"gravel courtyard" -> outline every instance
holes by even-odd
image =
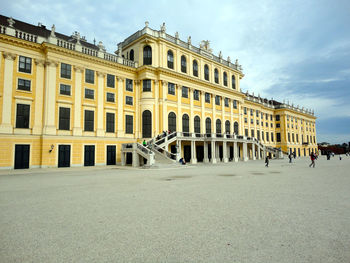
[[[316,168],[308,168],[309,158],[300,158],[290,165],[287,159],[270,161],[270,168],[265,168],[263,160],[227,164],[163,167],[156,169],[139,169],[114,167],[73,168],[0,171],[0,262],[178,262],[259,262],[263,263],[280,262],[337,262],[346,263],[350,261],[350,157],[344,156],[341,162],[337,156],[328,161],[323,157],[316,161]]]

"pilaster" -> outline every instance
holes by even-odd
[[[194,132],[194,105],[193,94],[194,90],[193,88],[189,88],[190,98],[190,109],[189,126],[189,132],[193,134]]]
[[[105,130],[103,126],[104,114],[104,110],[103,106],[104,104],[104,79],[106,75],[105,73],[99,72],[97,70],[97,85],[98,83],[97,92],[97,136],[100,137],[104,136],[105,134]]]
[[[36,80],[35,101],[34,122],[32,133],[36,135],[41,135],[43,131],[42,122],[43,124],[42,118],[43,106],[44,88],[44,84],[45,60],[35,59],[34,61],[36,65]]]
[[[155,98],[154,115],[155,115],[154,122],[154,126],[152,124],[152,127],[154,127],[152,132],[153,135],[158,135],[160,133],[159,130],[159,82],[158,80],[154,80]]]
[[[56,72],[59,62],[52,60],[46,60],[45,65],[46,65],[45,72],[45,87],[44,110],[44,123],[43,134],[50,135],[56,135],[56,127],[55,123],[56,123],[55,111],[56,103],[55,104],[56,96]]]
[[[75,66],[74,68],[75,76],[75,89],[74,110],[74,118],[73,131],[73,135],[77,136],[81,136],[82,134],[81,119],[82,111],[81,107],[82,103],[82,78],[83,68]]]
[[[136,138],[141,138],[141,134],[140,129],[141,125],[140,124],[141,120],[140,107],[140,87],[141,81],[139,80],[135,80],[135,117],[136,125],[135,130],[135,134]]]
[[[197,163],[196,154],[196,148],[195,141],[191,141],[191,162],[192,164],[196,164]]]
[[[124,79],[119,77],[117,77],[117,92],[118,96],[117,101],[118,99],[118,104],[117,108],[118,108],[117,127],[117,136],[120,137],[124,137],[125,131],[124,133],[123,122],[123,114],[124,96],[124,89],[123,85]]]
[[[4,63],[4,76],[3,97],[2,120],[0,126],[0,132],[3,133],[12,133],[13,131],[13,126],[11,120],[12,114],[13,80],[13,76],[14,60],[16,59],[17,55],[9,52],[3,52],[2,54],[5,60]]]
[[[168,130],[168,126],[167,111],[167,90],[168,82],[166,81],[162,81],[162,129],[163,131]]]
[[[181,85],[177,84],[176,86],[177,90],[177,111],[178,109],[177,116],[177,129],[178,131],[182,131],[182,111],[181,104],[182,106],[181,99],[182,93],[181,89]]]

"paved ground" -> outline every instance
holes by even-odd
[[[324,157],[317,161],[315,169],[308,167],[309,159],[296,159],[295,163],[289,165],[287,160],[271,161],[269,168],[265,168],[263,161],[210,166],[206,165],[153,169],[83,168],[0,171],[0,262],[232,262],[259,262],[263,263],[282,262],[337,262],[350,263],[350,157],[344,156],[341,162],[337,157],[327,162]]]

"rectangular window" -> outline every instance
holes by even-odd
[[[271,113],[270,117],[270,121],[273,121],[273,115]]]
[[[66,95],[70,96],[71,94],[71,86],[69,85],[64,84],[60,84],[60,94],[62,95]]]
[[[184,98],[188,98],[188,88],[184,86],[182,88],[182,97]]]
[[[230,99],[226,98],[224,99],[225,107],[229,107],[229,100]]]
[[[112,93],[107,92],[106,98],[107,102],[115,102],[115,95],[116,94]]]
[[[257,138],[260,142],[260,132],[261,131],[257,130]]]
[[[247,123],[247,118],[244,118],[244,122]]]
[[[151,92],[151,80],[149,79],[144,79],[143,82],[143,92]]]
[[[94,131],[94,111],[86,110],[83,112],[85,113],[84,124],[84,131]]]
[[[259,117],[259,112],[260,111],[256,110],[256,117]]]
[[[59,108],[59,130],[70,130],[70,108],[60,107]]]
[[[216,105],[220,105],[220,96],[216,95],[215,98],[215,103]]]
[[[266,120],[268,120],[268,115],[267,112],[265,118],[266,116]]]
[[[265,132],[264,134],[264,131],[261,132],[262,140],[265,141],[264,136]]]
[[[248,136],[248,129],[245,129],[245,136],[249,137]]]
[[[126,95],[126,99],[125,103],[128,105],[133,105],[133,97],[127,96]]]
[[[32,59],[27,57],[21,56],[19,56],[19,72],[31,73],[31,71]]]
[[[133,116],[131,115],[126,115],[125,118],[125,126],[126,134],[133,134]]]
[[[256,124],[259,125],[259,120],[256,120]]]
[[[31,81],[29,80],[22,79],[18,79],[18,90],[22,90],[29,91],[31,90]]]
[[[85,69],[85,82],[88,83],[94,84],[94,71],[89,69]]]
[[[276,121],[280,121],[280,115],[276,115],[275,119],[276,117]]]
[[[253,116],[253,109],[250,109],[250,115]]]
[[[299,138],[297,133],[296,136],[296,142],[299,143]]]
[[[276,136],[277,142],[281,142],[281,134],[280,133],[276,133]]]
[[[253,119],[251,119],[250,122],[252,125],[254,123]]]
[[[175,95],[175,84],[174,83],[170,83],[169,81],[168,86],[168,94],[173,95]]]
[[[245,116],[247,113],[247,109],[248,108],[244,107],[244,112]]]
[[[113,113],[108,113],[107,111],[106,116],[106,132],[114,133],[115,131],[115,114]]]
[[[236,109],[237,109],[237,101],[235,100],[233,100],[233,108]]]
[[[288,133],[288,142],[290,142],[290,133]]]
[[[61,63],[61,75],[60,73],[61,78],[71,79],[71,65],[63,63]]]
[[[90,99],[94,99],[94,90],[85,88],[85,98]]]
[[[205,101],[206,103],[210,103],[210,94],[209,93],[205,93]]]
[[[294,133],[292,133],[292,142],[294,143],[295,142],[294,139]]]
[[[200,101],[199,100],[200,95],[199,97],[200,94],[198,90],[194,90],[193,94],[194,98],[194,100]]]
[[[274,140],[274,135],[271,131],[271,142],[275,141]]]
[[[134,92],[133,91],[133,80],[129,79],[126,79],[126,91]]]
[[[115,76],[110,74],[107,74],[107,87],[111,88],[115,88]]]
[[[17,104],[16,121],[16,128],[29,128],[30,109],[30,105],[24,104]]]
[[[268,127],[268,122],[267,123],[266,121],[265,126]]]
[[[263,121],[264,115],[264,113],[261,113],[261,118]]]
[[[254,137],[255,136],[254,131],[254,129],[251,129],[251,137]]]
[[[270,127],[273,128],[273,123],[270,123]]]
[[[280,123],[277,123],[276,126],[276,128],[280,128]]]

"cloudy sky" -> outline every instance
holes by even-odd
[[[58,32],[69,35],[74,31],[78,31],[91,42],[95,39],[103,42],[109,52],[114,52],[118,43],[144,26],[144,21],[149,21],[149,27],[159,30],[161,23],[166,22],[167,33],[174,35],[177,30],[181,39],[185,40],[191,35],[193,44],[199,45],[200,40],[210,40],[213,51],[217,55],[221,50],[224,57],[230,56],[232,60],[238,58],[245,74],[241,82],[241,90],[282,101],[287,99],[291,103],[315,110],[318,142],[327,141],[333,143],[350,142],[350,0],[301,0],[279,1],[265,0],[197,1],[150,1],[101,1],[81,0],[59,1],[0,0],[2,14],[33,24],[40,22],[50,28],[54,23]]]

